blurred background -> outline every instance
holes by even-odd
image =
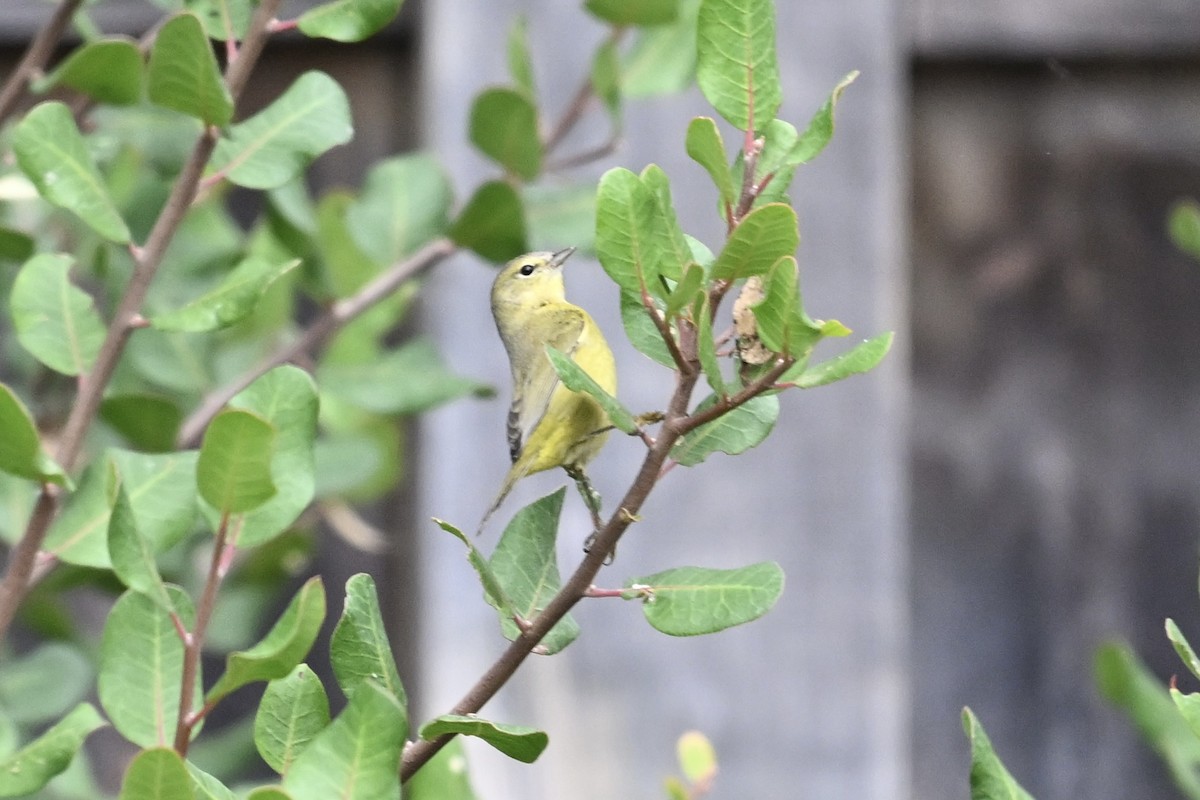
[[[476,787],[486,799],[657,797],[679,733],[695,727],[712,737],[723,764],[716,797],[945,800],[967,797],[968,750],[957,716],[970,703],[1013,773],[1041,800],[1177,796],[1161,765],[1093,686],[1094,648],[1110,637],[1127,639],[1163,680],[1183,671],[1161,630],[1166,615],[1198,632],[1196,534],[1200,491],[1200,266],[1172,248],[1165,234],[1167,210],[1181,197],[1200,193],[1200,9],[1187,0],[778,1],[784,118],[802,126],[847,71],[863,71],[842,100],[834,143],[793,184],[803,239],[799,255],[807,308],[816,316],[839,318],[863,337],[895,329],[898,343],[882,367],[867,377],[786,399],[778,431],[759,450],[670,474],[602,578],[617,587],[628,577],[682,564],[721,567],[778,559],[789,577],[783,601],[762,621],[700,640],[669,640],[649,630],[634,605],[591,600],[576,612],[585,633],[564,655],[530,663],[487,715],[549,730],[552,746],[536,766],[517,766],[472,749]],[[432,515],[473,526],[505,471],[506,364],[486,307],[492,267],[463,255],[439,267],[424,293],[421,319],[454,369],[502,387],[492,402],[463,401],[421,419],[404,445],[409,485],[373,509],[391,539],[385,559],[364,554],[328,536],[317,554],[331,588],[359,569],[375,571],[389,600],[394,642],[418,718],[437,714],[460,697],[503,645],[458,544],[427,522]],[[515,14],[526,14],[544,108],[558,111],[569,101],[603,32],[576,4],[539,0],[413,0],[387,33],[353,47],[282,38],[271,46],[246,102],[259,107],[309,67],[330,71],[351,93],[356,139],[314,165],[314,186],[358,186],[371,161],[422,146],[439,154],[462,196],[493,169],[466,143],[466,109],[480,87],[507,81],[503,37]],[[687,121],[710,110],[697,92],[629,105],[622,146],[607,160],[570,176],[580,181],[615,165],[666,168],[685,230],[717,247],[722,233],[708,179],[682,150]],[[594,261],[577,257],[568,269],[568,292],[620,342],[616,294]],[[622,400],[637,410],[659,406],[670,389],[665,375],[630,348],[618,348]],[[4,64],[10,67],[51,6],[36,0],[6,0],[0,19]],[[615,498],[630,481],[640,445],[613,440],[593,474],[604,495]],[[160,12],[140,0],[106,0],[91,12],[101,29],[139,34]],[[566,566],[588,530],[584,510],[569,501],[561,539]],[[526,480],[505,512],[560,485],[559,474]],[[583,150],[608,136],[600,114],[573,142]]]

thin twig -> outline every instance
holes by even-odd
[[[196,443],[207,424],[235,395],[272,368],[303,358],[347,324],[388,297],[409,280],[418,276],[456,251],[458,247],[448,239],[438,238],[428,243],[410,257],[392,266],[353,295],[338,301],[332,305],[310,325],[300,337],[280,347],[276,351],[234,380],[208,394],[182,426],[176,442],[179,447],[190,447]]]
[[[42,71],[70,22],[83,0],[62,0],[55,12],[30,43],[18,65],[0,90],[0,125],[12,115],[33,79]]]
[[[744,404],[750,400],[774,388],[776,380],[796,362],[792,357],[781,357],[771,369],[733,395],[717,399],[712,406],[693,414],[678,422],[678,432],[682,435],[700,426],[710,422]]]
[[[560,159],[547,162],[544,168],[546,172],[557,172],[585,165],[606,157],[614,153],[621,143],[620,137],[614,135],[603,144]]]
[[[104,390],[112,376],[138,319],[145,296],[162,262],[163,257],[194,197],[200,178],[216,144],[217,130],[208,125],[198,139],[143,247],[130,246],[135,258],[134,270],[121,298],[91,370],[80,378],[78,391],[59,441],[57,460],[67,472],[74,469],[82,452],[87,432],[98,410]],[[31,571],[57,509],[57,492],[45,485],[21,540],[14,550],[0,587],[0,641],[4,640],[18,607],[28,590]],[[283,0],[263,0],[252,20],[239,59],[227,69],[225,80],[235,101],[239,97],[248,77],[266,42],[266,27]]]
[[[574,572],[550,601],[530,622],[530,628],[522,632],[454,707],[450,714],[476,714],[504,685],[549,632],[592,587],[596,576],[657,483],[659,471],[680,433],[675,424],[686,417],[687,406],[699,373],[685,374],[676,372],[676,387],[667,410],[663,430],[647,454],[637,475],[618,507],[606,524],[597,532],[591,548]],[[420,740],[407,747],[403,755],[400,773],[402,781],[406,781],[453,737],[449,735],[432,740]]]
[[[641,291],[641,300],[646,311],[658,331],[674,362],[680,371],[686,373],[697,372],[697,366],[684,357],[672,333],[668,324],[657,308],[644,285]]]
[[[186,756],[193,729],[201,717],[192,713],[194,690],[207,628],[215,607],[217,591],[228,570],[232,543],[228,540],[229,513],[225,512],[222,516],[216,535],[208,574],[196,613],[196,621],[192,630],[183,637],[185,648],[179,706],[174,747],[181,757]]]

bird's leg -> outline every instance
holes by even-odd
[[[564,466],[566,473],[575,481],[577,488],[587,507],[592,519],[593,531],[585,541],[584,552],[590,552],[599,531],[603,526],[601,511],[602,498],[593,486],[583,469],[578,466]],[[605,564],[611,563],[615,553],[610,553],[606,558]]]

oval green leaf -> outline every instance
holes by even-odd
[[[399,796],[399,762],[407,731],[407,718],[404,708],[391,692],[370,680],[362,683],[351,697],[347,707],[299,753],[283,781],[283,786],[295,800],[374,800]]]
[[[211,705],[239,688],[253,682],[274,680],[288,675],[308,654],[315,640],[325,616],[325,591],[319,575],[307,581],[296,594],[276,623],[261,641],[249,650],[230,653],[227,657],[225,672],[209,692],[205,701]]]
[[[760,444],[772,430],[779,414],[779,401],[776,395],[760,395],[710,422],[700,426],[681,437],[672,450],[671,457],[684,466],[693,466],[701,462],[714,452],[723,452],[730,455],[739,454]],[[697,412],[711,406],[716,399],[711,395],[696,408]]]
[[[499,263],[514,258],[528,250],[525,229],[524,212],[521,199],[512,185],[503,181],[489,181],[480,186],[447,232],[448,237],[460,246],[469,248],[485,259]]]
[[[545,348],[547,356],[563,384],[572,391],[585,393],[595,399],[607,415],[611,424],[624,433],[633,434],[637,433],[637,423],[631,413],[613,396],[606,391],[567,355],[547,344]]]
[[[256,256],[250,256],[231,271],[217,287],[180,308],[154,315],[149,321],[156,328],[167,331],[204,332],[223,329],[239,322],[253,312],[269,287],[280,277],[301,264],[300,258],[279,263]]]
[[[627,598],[642,598],[644,616],[655,629],[672,636],[690,636],[708,634],[757,619],[772,608],[782,593],[784,581],[783,570],[775,562],[763,562],[740,568],[726,570],[684,566],[626,582]]]
[[[713,264],[710,275],[713,279],[734,281],[756,275],[766,274],[782,257],[794,255],[800,239],[796,214],[790,206],[780,203],[772,203],[755,209],[743,219],[727,240],[725,245]]]
[[[24,405],[8,386],[0,382],[0,470],[27,479],[69,486],[70,480],[63,470],[43,452],[39,436],[32,418]]]
[[[360,573],[347,580],[344,609],[331,637],[330,656],[335,676],[344,694],[352,698],[369,679],[373,687],[388,692],[403,705],[408,701],[395,662],[381,613],[374,580],[369,574]]]
[[[493,88],[484,91],[476,97],[470,112],[469,129],[470,140],[481,151],[510,172],[526,180],[533,180],[541,170],[542,146],[539,136],[537,110],[530,98],[522,92],[506,88]]]
[[[231,409],[220,413],[210,423],[204,435],[197,466],[197,481],[201,498],[223,514],[238,514],[255,509],[276,494],[276,488],[272,480],[271,463],[276,434],[275,427],[263,417],[245,410]]]
[[[23,265],[13,285],[10,303],[16,335],[22,346],[48,367],[64,374],[75,376],[88,372],[105,339],[105,329],[89,295],[72,284],[69,275],[74,259],[66,254],[38,254]]]
[[[234,108],[233,99],[222,77],[209,39],[199,18],[195,14],[181,13],[169,19],[157,33],[148,66],[148,96],[153,103],[197,118],[210,125],[225,126],[232,119]]]
[[[862,342],[847,352],[817,364],[805,367],[801,373],[793,379],[786,376],[781,380],[792,383],[799,388],[807,389],[832,383],[859,374],[865,373],[876,367],[889,352],[895,335],[891,331]]]
[[[505,755],[523,763],[534,763],[548,745],[548,735],[544,732],[530,727],[499,723],[466,715],[447,714],[435,718],[421,728],[420,737],[428,741],[447,734],[471,736],[481,739]]]
[[[191,777],[182,758],[172,749],[165,747],[156,747],[139,752],[128,765],[117,800],[191,800],[194,796]]]
[[[20,167],[35,185],[40,195],[50,203],[73,213],[100,235],[114,243],[125,244],[131,240],[130,232],[116,207],[67,106],[59,101],[41,103],[26,114],[13,130],[12,146]]]
[[[357,42],[369,37],[383,28],[399,13],[404,0],[335,0],[315,7],[304,13],[297,21],[298,27],[305,35],[316,38],[325,38],[343,42]]]
[[[107,534],[109,555],[114,572],[127,587],[149,597],[165,610],[171,611],[170,599],[158,569],[153,544],[139,532],[128,494],[124,487],[120,487],[111,513]]]
[[[708,117],[695,117],[689,125],[686,136],[686,153],[709,174],[719,193],[721,199],[726,206],[732,206],[736,196],[736,191],[723,140],[714,120]]]
[[[90,733],[106,724],[101,716],[90,703],[82,703],[61,720],[32,742],[17,752],[0,761],[0,797],[21,797],[35,793],[68,767]]]
[[[281,186],[299,175],[312,160],[332,147],[348,142],[353,134],[348,100],[339,83],[322,72],[310,71],[300,76],[287,91],[261,112],[233,126],[217,145],[212,162],[213,167],[235,184],[249,188],[269,189]]]
[[[59,67],[38,84],[38,89],[62,85],[79,91],[102,103],[117,105],[135,105],[141,98],[144,68],[143,56],[135,41],[128,37],[118,36],[94,41],[75,49]]]
[[[265,762],[281,775],[286,775],[292,764],[313,738],[330,723],[330,711],[328,698],[320,680],[310,667],[300,663],[288,676],[270,681],[255,715],[254,738],[256,747]]]
[[[428,154],[419,153],[390,159],[378,163],[368,174],[361,197],[347,210],[345,219],[352,241],[379,266],[388,266],[413,253],[421,246],[446,230],[452,195],[450,183],[438,162]]]
[[[706,99],[728,122],[743,131],[762,127],[775,116],[781,101],[781,92],[775,42],[775,11],[773,0],[702,0],[697,25],[697,81]]]
[[[182,411],[176,401],[164,395],[145,393],[111,395],[101,402],[99,417],[139,450],[155,453],[162,453],[172,450],[183,419]]]
[[[622,67],[622,93],[629,98],[653,96],[681,92],[691,84],[695,75],[697,18],[701,0],[681,0],[675,21],[669,24],[645,28],[638,31]]]
[[[625,291],[640,294],[644,285],[651,292],[658,285],[661,257],[660,250],[661,242],[657,230],[658,210],[655,195],[637,175],[624,168],[612,168],[602,176],[598,189],[596,205],[596,251],[601,264],[609,276]]]

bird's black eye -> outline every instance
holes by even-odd
[[[520,268],[519,273],[523,276],[528,276],[534,273],[535,268],[535,264],[525,264]]]

